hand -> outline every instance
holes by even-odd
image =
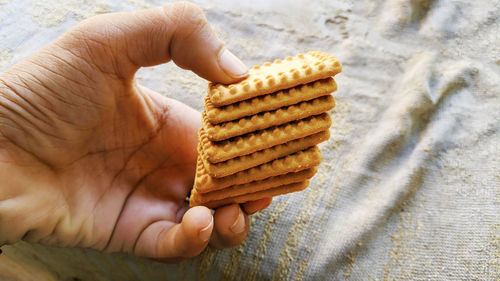
[[[34,55],[22,61],[0,75],[0,245],[20,240],[64,247],[87,247],[110,252],[122,251],[165,261],[176,261],[197,255],[210,243],[219,248],[235,246],[244,240],[249,229],[247,215],[267,207],[269,199],[218,208],[213,215],[206,207],[187,208],[185,199],[193,183],[196,158],[197,131],[200,126],[200,114],[186,105],[141,86],[134,79],[135,72],[141,67],[173,61],[180,67],[191,70],[203,78],[224,83],[236,82],[246,76],[246,67],[226,49],[213,33],[200,9],[189,3],[176,3],[159,8],[135,12],[102,15],[83,21]]]

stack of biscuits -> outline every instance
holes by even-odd
[[[328,139],[331,120],[327,112],[335,106],[334,99],[330,94],[338,88],[332,77],[341,71],[341,64],[333,57],[323,52],[314,51],[309,53],[265,63],[251,69],[247,78],[235,84],[227,85],[211,83],[205,101],[205,109],[202,114],[203,127],[199,130],[198,158],[195,182],[190,198],[190,206],[202,205],[213,208],[233,203],[242,203],[305,189],[309,184],[309,180],[316,172],[322,158],[317,144]]]

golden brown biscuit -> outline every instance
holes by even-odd
[[[249,201],[253,201],[265,198],[273,197],[275,196],[303,190],[309,185],[309,180],[306,181],[284,185],[273,188],[262,190],[233,197],[226,198],[219,200],[206,202],[202,204],[209,208],[215,208],[235,203],[244,203]],[[190,203],[191,206],[195,206],[198,204],[194,200],[193,203]]]
[[[332,56],[326,53],[319,51],[313,51],[305,54],[300,54],[294,57],[288,57],[283,60],[276,60],[272,63],[267,62],[260,66],[255,66],[249,70],[249,74],[247,78],[235,84],[227,85],[212,83],[209,84],[209,96],[211,101],[214,106],[222,106],[259,96],[294,87],[303,84],[333,76],[342,71],[341,63]]]
[[[203,128],[199,131],[198,157],[195,181],[190,200],[190,206],[201,205],[216,207],[232,203],[241,203],[304,189],[309,184],[309,180],[316,172],[316,167],[322,160],[317,144],[328,139],[331,119],[326,112],[335,106],[333,97],[328,94],[336,90],[337,85],[332,77],[341,71],[342,67],[334,57],[319,51],[315,51],[253,67],[245,79],[232,85],[209,83],[209,92],[205,100],[205,110],[203,114]]]
[[[191,205],[195,204],[200,205],[206,202],[220,200],[229,197],[233,197],[268,189],[288,184],[300,182],[310,179],[316,173],[317,169],[316,167],[302,171],[289,173],[279,176],[272,177],[262,180],[239,185],[234,185],[223,189],[205,193],[193,192],[190,198]]]
[[[323,113],[331,109],[335,106],[334,98],[330,95],[326,95],[315,99],[284,107],[271,111],[264,112],[236,120],[214,125],[209,122],[204,111],[202,115],[203,121],[203,126],[207,134],[208,139],[212,141],[220,141],[248,133],[287,123],[293,121],[305,118]]]
[[[277,145],[282,144],[295,139],[301,138],[323,131],[328,130],[331,124],[331,119],[327,112],[319,115],[313,116],[278,126],[266,129],[220,142],[213,142],[206,139],[202,141],[204,156],[207,161],[211,163],[217,163],[265,149]]]
[[[306,149],[329,139],[330,134],[329,129],[306,137],[294,140],[246,155],[230,159],[226,161],[213,164],[207,161],[205,157],[201,157],[205,168],[208,174],[213,177],[223,177],[245,170],[287,155]],[[200,133],[201,140],[200,144],[206,136],[203,129]],[[203,149],[201,145],[199,145],[199,153],[203,156]]]
[[[274,93],[261,96],[220,107],[216,107],[212,104],[208,95],[205,98],[205,110],[208,121],[212,124],[216,124],[234,120],[253,115],[262,112],[274,110],[278,108],[295,104],[300,102],[314,99],[331,93],[337,90],[337,85],[334,79],[330,77],[329,78],[316,81],[303,85],[296,86],[296,87],[279,91]]]
[[[271,177],[281,175],[292,172],[296,172],[317,166],[321,161],[321,154],[317,146],[315,146],[310,148],[266,163],[225,177],[219,178],[211,177],[206,171],[201,156],[198,156],[196,175],[194,184],[194,188],[199,192],[204,193],[225,188],[230,186],[248,183],[253,181],[262,180]]]

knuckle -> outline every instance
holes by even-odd
[[[182,6],[185,13],[198,16],[203,15],[203,13],[202,9],[198,6],[190,2],[184,1],[185,2],[180,2],[179,5]]]
[[[195,243],[193,244],[195,245],[185,245],[180,251],[182,259],[183,258],[190,258],[198,256],[205,248],[205,245],[199,245]]]
[[[246,239],[247,235],[247,231],[246,231],[243,233],[238,235],[228,234],[226,236],[222,237],[219,243],[220,248],[232,248],[237,246],[241,244]]]
[[[235,247],[239,245],[245,240],[246,236],[246,235],[242,237],[238,237],[233,239],[228,239],[224,244],[224,248],[231,248]]]
[[[97,27],[95,26],[100,26],[99,22],[100,23],[107,18],[108,15],[103,14],[101,15],[95,15],[87,18],[77,23],[72,29],[73,30],[77,30],[83,32],[91,31],[95,29]]]
[[[176,26],[178,30],[184,34],[188,35],[196,31],[201,29],[208,24],[204,13],[201,8],[196,5],[192,3],[186,2],[177,2],[164,7],[164,11],[167,17],[173,21]]]

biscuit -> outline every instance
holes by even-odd
[[[238,157],[214,164],[207,161],[202,157],[205,169],[210,176],[215,177],[224,177],[262,164],[308,148],[329,139],[330,134],[329,129],[309,136],[278,145],[246,155]],[[206,134],[203,133],[199,135],[202,139],[206,138]],[[200,145],[201,150],[199,151],[203,156],[203,151]]]
[[[313,99],[322,96],[327,95],[337,90],[337,85],[334,79],[330,77],[329,78],[316,81],[289,89],[282,90],[275,93],[265,95],[221,107],[215,107],[212,103],[208,95],[205,98],[205,105],[206,117],[211,124],[216,124],[239,119],[246,116],[250,116],[261,112],[274,110],[286,106]]]
[[[283,60],[276,59],[273,63],[267,62],[260,66],[254,66],[249,72],[248,77],[237,83],[229,85],[214,83],[210,83],[208,91],[210,99],[214,106],[221,106],[252,98],[258,96],[297,86],[303,84],[333,76],[342,71],[342,67],[340,63],[337,59],[330,55],[320,51],[313,51],[305,54],[299,54],[294,57],[288,57]]]
[[[329,110],[335,106],[334,98],[330,95],[326,95],[312,100],[300,102],[300,103],[277,109],[273,111],[269,111],[236,120],[214,125],[210,124],[206,117],[205,110],[203,113],[203,125],[207,134],[208,139],[215,141],[220,141],[237,136],[279,125],[311,116],[320,114]]]
[[[329,129],[331,123],[331,119],[327,112],[319,115],[313,116],[278,126],[259,131],[223,141],[219,142],[212,142],[207,139],[202,140],[203,150],[204,156],[206,160],[212,163],[217,163],[231,159],[236,157],[245,155],[296,139],[305,137]]]
[[[289,173],[279,176],[277,176],[258,181],[254,181],[249,183],[238,185],[234,185],[223,189],[205,193],[201,193],[197,192],[193,193],[190,199],[190,203],[202,204],[206,202],[224,199],[224,198],[233,197],[268,189],[283,185],[300,182],[310,179],[316,173],[317,169],[316,167],[313,168],[293,173]]]
[[[284,185],[279,186],[277,187],[245,194],[233,197],[226,198],[219,200],[211,201],[201,204],[209,208],[215,208],[235,203],[244,203],[249,201],[253,201],[261,199],[289,193],[304,190],[309,184],[309,180],[306,181]],[[194,199],[193,202],[189,205],[194,206],[198,205]],[[193,190],[194,194],[194,198],[196,198],[196,192],[197,191]]]
[[[204,193],[225,188],[234,185],[244,184],[250,182],[264,179],[275,176],[281,175],[292,172],[296,172],[314,167],[320,164],[321,160],[321,154],[317,146],[315,146],[310,148],[266,163],[225,177],[219,178],[212,177],[207,173],[200,155],[198,157],[196,175],[194,184],[194,188],[200,193]]]

